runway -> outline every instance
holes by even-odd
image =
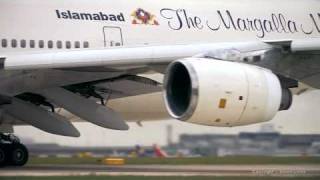
[[[72,176],[101,175],[106,175],[117,176],[121,175],[144,176],[270,176],[293,177],[299,177],[320,176],[320,165],[126,165],[118,166],[96,165],[28,165],[24,167],[12,167],[0,168],[0,176]]]

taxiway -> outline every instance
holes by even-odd
[[[69,176],[102,175],[115,175],[150,176],[265,176],[298,177],[320,176],[320,165],[126,165],[118,166],[96,165],[28,165],[24,167],[6,167],[0,169],[0,176]]]

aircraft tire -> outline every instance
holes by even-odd
[[[12,143],[12,150],[10,156],[10,164],[14,166],[22,166],[26,164],[28,160],[29,156],[27,148],[22,144],[18,143],[14,143],[13,145]]]
[[[4,166],[8,165],[8,151],[5,144],[0,144],[0,167],[4,167]]]

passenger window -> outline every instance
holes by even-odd
[[[71,48],[71,42],[70,41],[66,41],[66,48],[69,49]]]
[[[60,49],[62,48],[62,41],[57,41],[57,48]]]
[[[16,39],[12,39],[11,42],[11,46],[12,48],[16,48],[17,46],[17,40]]]
[[[20,41],[20,47],[22,48],[26,48],[26,39],[25,41],[24,39]]]
[[[1,43],[3,48],[6,48],[7,46],[7,39],[2,39]]]
[[[89,42],[87,41],[86,40],[83,44],[84,49],[85,48],[89,48]]]
[[[29,44],[30,42],[30,48],[35,48],[35,40],[30,40]]]
[[[50,40],[48,42],[48,48],[52,49],[53,47],[53,42],[54,41]]]
[[[80,48],[80,43],[81,42],[77,41],[75,43],[75,48]]]
[[[44,41],[43,40],[39,40],[39,48],[44,48]]]

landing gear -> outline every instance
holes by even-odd
[[[5,149],[4,148],[2,144],[0,146],[0,167],[6,166],[5,165],[7,161],[7,159],[6,154],[7,154]]]
[[[28,160],[28,151],[26,147],[22,144],[20,143],[19,139],[15,136],[11,134],[4,134],[0,133],[0,167],[7,166],[7,165],[18,166],[22,166],[26,164]]]

